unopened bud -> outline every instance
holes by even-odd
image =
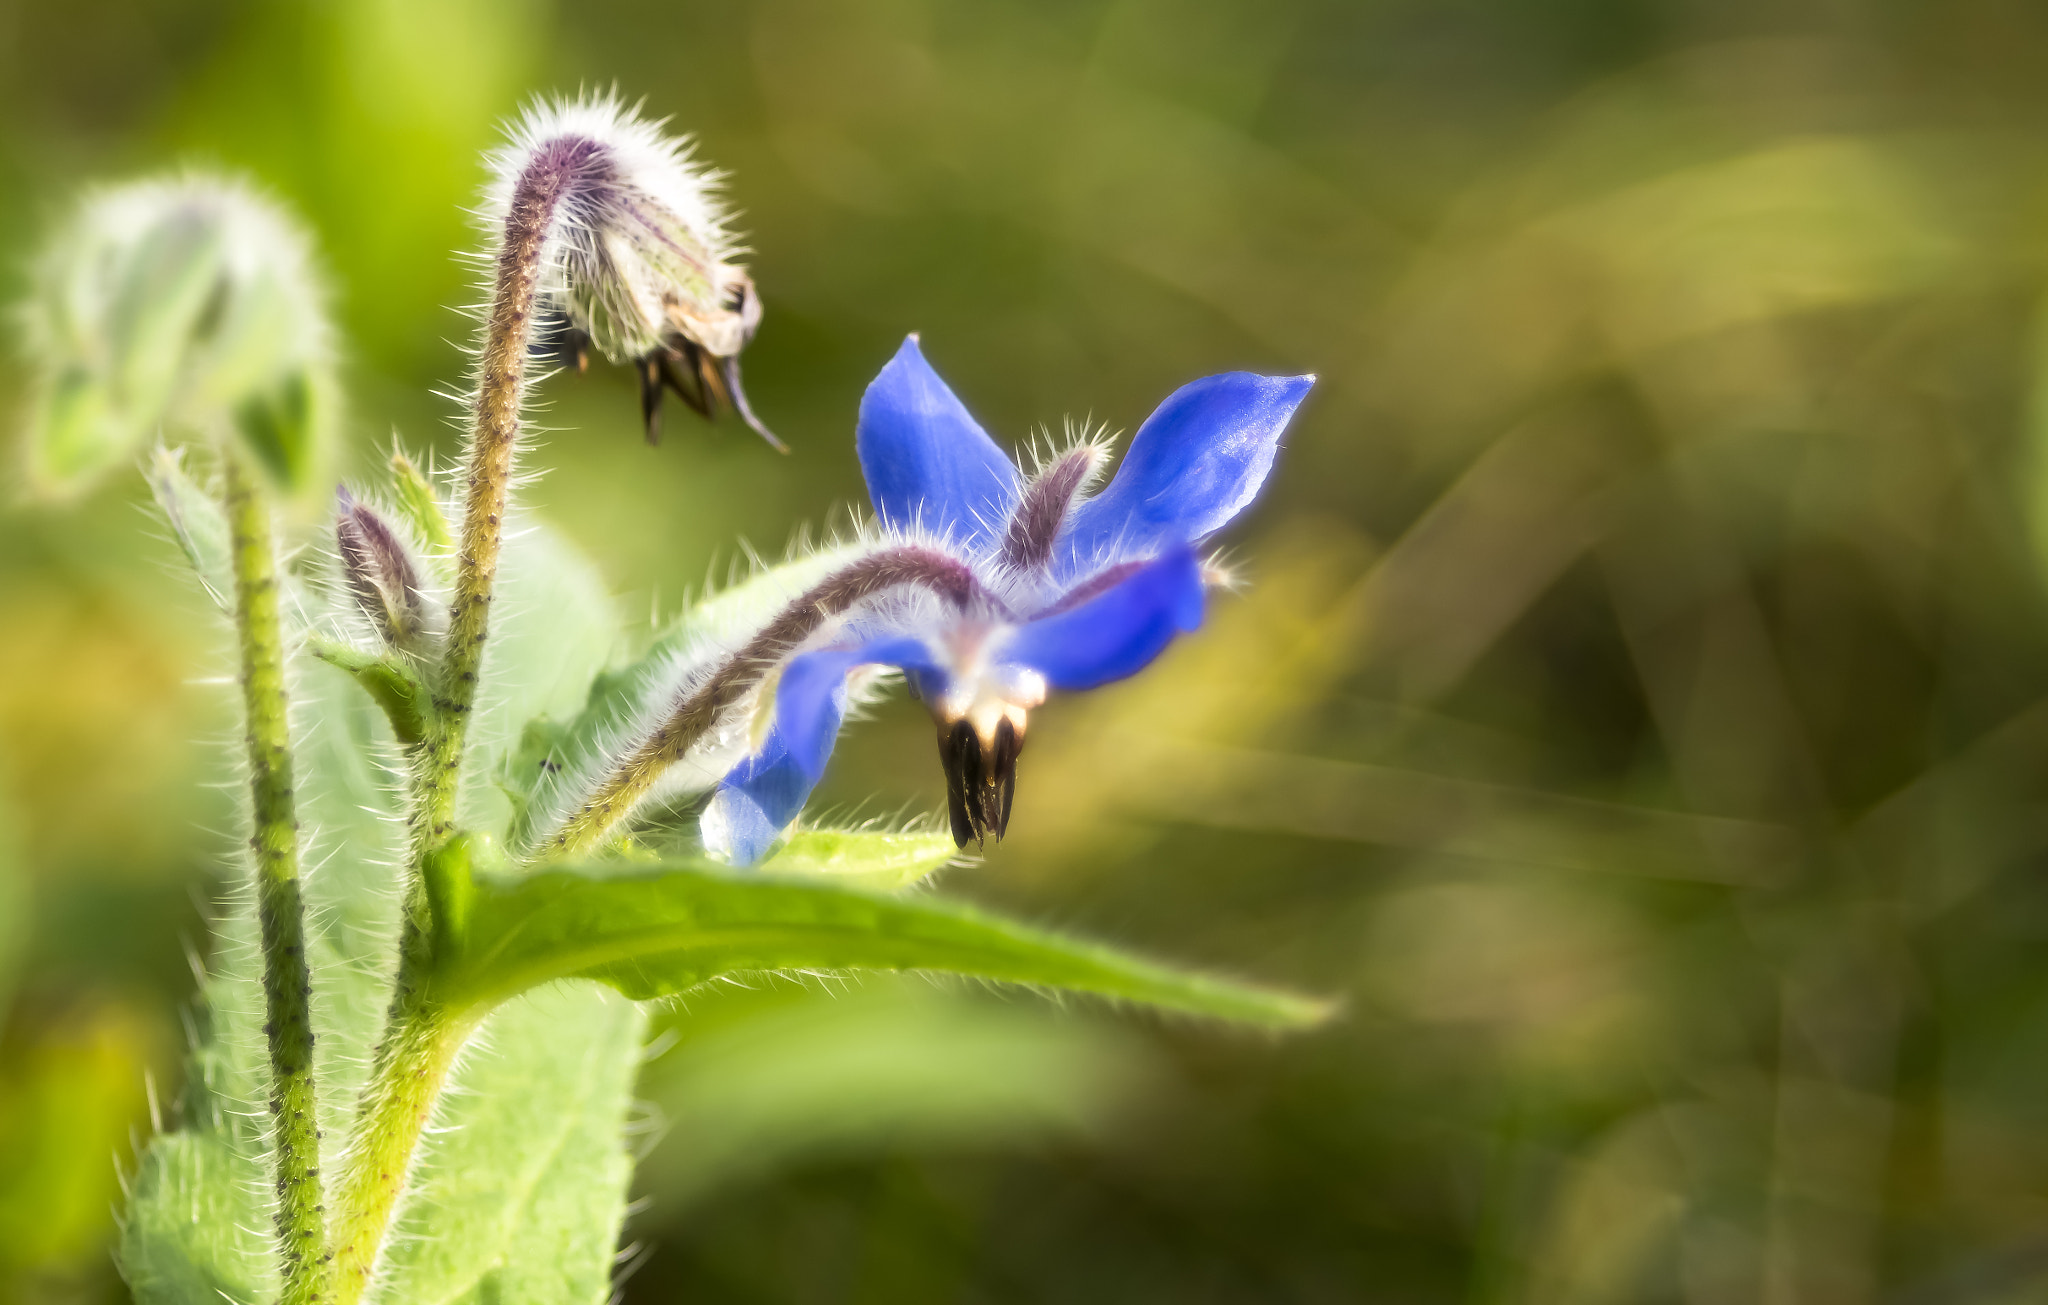
[[[432,637],[433,607],[420,584],[419,571],[401,538],[377,512],[353,498],[345,487],[337,490],[336,538],[344,577],[358,606],[388,645],[405,652],[423,652]]]
[[[772,444],[784,447],[753,414],[742,386],[738,359],[761,320],[761,302],[737,257],[742,251],[727,228],[729,212],[717,193],[723,176],[695,161],[689,140],[670,137],[612,96],[534,104],[512,132],[512,143],[491,158],[495,176],[481,215],[494,231],[502,226],[521,180],[533,167],[558,167],[574,175],[543,259],[548,325],[538,346],[580,371],[592,347],[613,363],[636,368],[649,441],[658,439],[664,386],[706,417],[729,407]]]
[[[31,481],[47,493],[72,493],[130,456],[158,432],[237,440],[285,489],[300,487],[312,476],[334,422],[330,333],[305,236],[276,206],[234,180],[194,175],[132,184],[88,196],[42,262],[28,313],[29,341],[42,369],[28,447]]]

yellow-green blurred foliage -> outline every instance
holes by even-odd
[[[1265,497],[1230,540],[1248,585],[1144,678],[1038,712],[1009,841],[947,888],[1184,957],[1346,996],[1345,1019],[1284,1044],[915,985],[706,995],[665,1019],[679,1044],[651,1066],[633,1301],[2012,1302],[2048,1299],[2048,325],[2048,8],[2005,0],[765,0],[752,4],[0,0],[0,247],[11,293],[35,236],[80,183],[198,158],[248,170],[312,221],[337,290],[350,375],[353,466],[368,468],[393,429],[445,453],[471,274],[454,258],[493,124],[529,92],[616,84],[700,135],[744,210],[768,320],[747,361],[756,407],[798,450],[783,460],[729,424],[641,444],[629,378],[598,373],[549,382],[534,499],[593,553],[635,605],[666,613],[737,555],[862,498],[850,438],[859,389],[908,330],[1001,440],[1087,414],[1128,431],[1177,383],[1231,366],[1322,375]],[[69,515],[21,507],[0,522],[0,741],[14,859],[0,888],[0,1294],[38,1302],[113,1298],[106,1246],[130,1129],[148,1128],[142,1069],[175,1082],[182,1005],[230,833],[219,639],[128,482]],[[823,800],[879,813],[941,801],[927,721],[900,703],[848,735]]]

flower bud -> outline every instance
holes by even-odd
[[[433,637],[432,605],[421,587],[418,568],[397,533],[376,511],[354,499],[345,487],[337,489],[336,539],[344,577],[355,601],[388,646],[407,652],[423,652]]]
[[[192,175],[113,188],[89,195],[43,259],[27,314],[29,342],[42,371],[27,445],[32,483],[54,495],[79,491],[159,432],[237,440],[282,487],[298,488],[312,477],[334,423],[330,330],[304,235],[277,207],[235,180]]]
[[[612,96],[534,104],[512,132],[512,144],[492,157],[494,177],[481,215],[492,231],[502,227],[520,180],[535,164],[575,157],[575,182],[564,198],[565,211],[550,233],[541,289],[548,323],[541,344],[565,364],[581,370],[592,347],[614,364],[634,366],[639,380],[649,442],[658,441],[662,392],[666,386],[705,417],[729,407],[774,446],[783,447],[753,413],[743,390],[738,359],[761,320],[761,303],[745,270],[735,261],[742,251],[727,228],[729,212],[717,193],[723,176],[695,162],[689,140],[669,137]]]

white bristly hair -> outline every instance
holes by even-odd
[[[727,228],[731,213],[718,194],[724,175],[697,162],[690,138],[672,136],[609,93],[535,102],[509,130],[509,144],[488,157],[492,175],[479,216],[488,231],[501,231],[520,177],[540,159],[565,148],[583,151],[580,184],[557,214],[544,256],[543,297],[615,364],[643,358],[676,334],[719,357],[731,357],[744,345],[759,314],[745,272],[735,261],[743,251]]]

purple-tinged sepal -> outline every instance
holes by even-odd
[[[536,167],[559,171],[568,181],[563,212],[549,231],[542,261],[544,325],[534,347],[581,372],[593,349],[615,364],[632,366],[637,374],[647,440],[658,443],[665,388],[707,418],[729,408],[777,449],[786,449],[753,412],[742,385],[739,357],[761,324],[762,301],[739,259],[743,251],[729,229],[730,213],[719,193],[724,176],[696,161],[689,139],[670,137],[612,95],[534,103],[511,131],[511,143],[491,158],[495,176],[481,213],[488,229],[500,228],[523,176]]]

